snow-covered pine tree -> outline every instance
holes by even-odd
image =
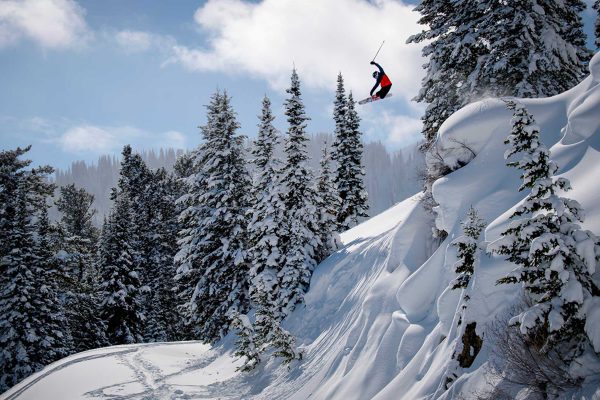
[[[35,259],[33,268],[36,291],[29,300],[32,309],[30,311],[32,319],[38,324],[36,334],[40,343],[37,355],[41,363],[45,365],[67,356],[73,351],[73,339],[71,333],[72,327],[67,320],[67,315],[59,298],[61,290],[59,286],[60,281],[60,262],[56,255],[56,249],[51,245],[52,235],[47,206],[43,206],[37,217],[36,226],[37,233],[34,244],[33,251]]]
[[[177,244],[176,251],[180,250],[179,240],[180,235],[184,228],[194,226],[194,213],[183,213],[189,207],[193,207],[193,200],[195,197],[191,195],[198,192],[193,190],[197,165],[195,163],[198,158],[196,154],[197,150],[184,153],[179,156],[174,164],[173,173],[174,182],[173,197],[175,200],[175,208],[177,228]],[[178,264],[174,257],[173,264],[173,271],[175,271],[171,279],[171,291],[174,296],[175,310],[178,320],[177,326],[179,331],[177,334],[178,340],[192,340],[196,338],[193,332],[193,327],[186,319],[183,312],[188,304],[190,296],[182,295],[185,291],[185,287],[189,286],[188,282],[175,280]]]
[[[337,219],[339,230],[344,231],[357,225],[362,218],[368,217],[368,198],[363,180],[365,173],[362,164],[362,157],[363,147],[360,129],[360,119],[356,111],[352,93],[349,93],[347,103],[347,112],[345,116],[345,130],[339,133],[335,140],[335,154],[334,158],[337,163],[337,169],[334,183],[335,183],[340,201],[337,213]]]
[[[273,356],[283,358],[283,363],[288,364],[295,359],[302,360],[302,353],[296,349],[295,338],[286,330],[281,325],[281,316],[273,305],[274,299],[271,294],[272,290],[262,290],[262,288],[253,292],[253,300],[255,307],[255,314],[256,318],[253,328],[253,345],[259,355],[265,352],[269,348],[273,349]],[[264,279],[263,282],[268,289],[275,284],[271,281]]]
[[[86,273],[88,269],[93,267],[93,260],[97,241],[99,234],[98,230],[92,223],[96,211],[92,206],[94,200],[94,196],[88,193],[82,188],[76,188],[74,183],[60,188],[60,198],[55,202],[57,209],[61,216],[58,224],[62,238],[63,245],[62,248],[67,254],[68,258],[65,262],[66,272],[70,278],[79,282],[83,282],[86,277]]]
[[[253,181],[249,211],[248,238],[250,249],[250,295],[256,309],[260,310],[275,306],[273,300],[277,298],[279,287],[276,277],[283,267],[285,261],[282,249],[282,241],[287,235],[287,229],[285,217],[285,207],[279,174],[282,163],[274,154],[276,148],[279,144],[279,134],[272,124],[275,117],[272,114],[270,101],[266,96],[263,100],[258,133],[252,151],[255,174]],[[262,316],[258,310],[255,323],[257,329],[262,330],[261,325],[271,325],[274,321],[267,321],[271,315],[278,320],[276,311]],[[261,300],[268,299],[266,304],[257,304]]]
[[[281,174],[281,178],[286,214],[285,219],[287,223],[287,237],[282,240],[282,246],[285,259],[284,268],[278,273],[279,287],[278,305],[282,314],[287,315],[303,300],[304,294],[308,289],[312,273],[317,263],[317,253],[321,245],[319,235],[319,227],[317,216],[315,191],[313,185],[313,172],[307,165],[307,146],[306,121],[310,119],[305,115],[305,108],[301,98],[300,82],[295,68],[291,76],[291,87],[286,90],[290,97],[285,102],[285,112],[289,126],[284,148],[286,159]]]
[[[499,0],[484,0],[477,5],[484,11],[479,20],[470,22],[477,30],[480,40],[486,40],[485,53],[478,59],[478,65],[471,76],[472,86],[485,89],[495,96],[544,97],[559,94],[573,87],[587,75],[587,65],[592,53],[586,48],[581,14],[585,8],[585,3],[580,0],[569,0],[558,2],[552,0],[536,1],[514,1],[509,3]]]
[[[113,189],[112,198],[115,203],[118,196],[123,197],[130,208],[128,225],[129,233],[128,243],[130,247],[134,269],[138,274],[142,287],[139,300],[142,307],[142,313],[147,315],[150,311],[151,303],[150,299],[152,295],[149,289],[148,284],[156,274],[156,264],[152,260],[155,249],[154,234],[153,230],[156,219],[155,213],[156,211],[152,204],[155,200],[152,193],[152,186],[153,178],[152,173],[144,161],[140,154],[134,153],[130,145],[125,145],[122,152],[121,167],[117,187]],[[141,335],[146,335],[144,327]]]
[[[236,330],[238,338],[236,342],[236,350],[234,353],[235,356],[245,358],[243,366],[237,368],[237,370],[245,372],[251,371],[253,369],[260,363],[260,349],[256,347],[254,329],[247,315],[236,312],[232,312],[232,328]]]
[[[176,200],[178,195],[175,177],[167,173],[163,167],[152,173],[150,188],[150,206],[152,210],[153,217],[148,228],[151,233],[152,248],[149,254],[153,272],[146,278],[150,291],[147,297],[145,337],[145,341],[172,341],[181,338],[181,324],[178,317],[176,297],[173,289],[173,278],[175,274],[174,263],[174,257],[177,251],[177,233],[179,229],[177,218]]]
[[[454,266],[457,277],[451,284],[451,289],[462,289],[461,299],[456,311],[457,328],[453,354],[451,359],[446,368],[444,381],[440,383],[435,396],[440,397],[463,372],[463,368],[469,368],[477,356],[483,344],[482,336],[477,333],[477,321],[470,318],[467,309],[469,303],[471,289],[469,285],[477,263],[480,247],[480,235],[485,226],[484,221],[480,218],[476,209],[471,206],[461,224],[463,235],[450,243],[457,248],[457,261]]]
[[[192,325],[200,339],[211,342],[219,339],[230,330],[232,312],[246,313],[249,307],[248,288],[248,268],[246,242],[246,229],[247,195],[250,184],[244,161],[243,146],[244,137],[237,134],[238,124],[227,93],[216,92],[207,108],[207,124],[201,127],[204,143],[194,154],[195,160],[194,165],[196,172],[192,177],[191,192],[188,196],[189,207],[179,216],[184,226],[179,235],[179,251],[176,256],[179,297],[187,300],[185,311],[188,323]]]
[[[297,350],[295,337],[289,332],[282,327],[280,323],[278,323],[273,326],[272,330],[270,343],[274,350],[273,356],[281,358],[284,365],[288,365],[294,360],[302,360],[303,356],[302,352]]]
[[[346,96],[343,77],[340,71],[337,78],[337,84],[334,103],[333,116],[335,124],[332,158],[335,162],[337,153],[337,145],[347,136],[348,126],[348,120],[347,116],[348,110],[348,101]]]
[[[282,237],[286,236],[285,206],[279,176],[282,162],[275,156],[274,152],[279,143],[279,134],[272,124],[275,117],[272,114],[270,101],[266,96],[263,100],[258,134],[252,149],[252,162],[255,168],[249,211],[248,237],[250,248],[251,267],[249,272],[251,281],[250,290],[251,296],[256,288],[266,290],[260,282],[266,274],[271,279],[276,276],[283,266],[284,260],[281,246]],[[279,285],[275,285],[269,290],[277,290]]]
[[[0,152],[0,240],[0,391],[4,391],[48,363],[68,354],[70,350],[70,338],[57,297],[55,258],[50,245],[46,203],[55,188],[48,181],[48,176],[53,170],[48,166],[26,170],[32,161],[19,159],[31,148],[26,148]]]
[[[95,262],[99,233],[97,228],[91,223],[96,210],[91,207],[95,197],[72,184],[60,188],[60,197],[55,203],[60,216],[58,226],[61,237],[60,260],[61,264],[60,283],[64,293],[62,300],[73,340],[73,350],[78,352],[109,345],[105,335],[106,327],[99,315],[99,273]]]
[[[101,278],[101,303],[100,307],[101,316],[106,323],[107,330],[106,335],[111,344],[123,344],[134,343],[143,341],[143,307],[141,303],[142,293],[142,286],[139,272],[135,269],[134,256],[130,243],[132,239],[131,224],[131,208],[128,196],[124,195],[117,195],[113,209],[107,221],[103,227],[99,251],[99,267]]]
[[[334,177],[331,168],[331,154],[325,140],[323,147],[322,157],[320,161],[320,168],[319,175],[317,179],[317,208],[319,215],[320,236],[321,244],[317,259],[320,261],[324,259],[339,247],[340,243],[339,235],[337,232],[338,225],[336,215],[339,209],[340,202],[334,181]]]
[[[407,43],[418,43],[427,42],[422,51],[422,55],[429,59],[425,65],[426,75],[423,79],[420,92],[412,101],[427,103],[427,108],[422,118],[424,141],[420,148],[425,152],[430,148],[436,138],[437,132],[442,123],[452,114],[470,101],[474,95],[473,90],[478,89],[469,83],[469,76],[474,71],[477,64],[477,60],[482,51],[481,43],[477,39],[477,33],[472,25],[478,21],[481,9],[470,0],[424,0],[414,9],[422,15],[418,23],[427,27],[423,31],[408,38]]]
[[[587,343],[585,326],[587,305],[593,298],[593,293],[599,293],[592,279],[592,275],[596,270],[600,239],[591,232],[582,230],[579,224],[584,218],[583,210],[577,201],[559,196],[557,192],[570,190],[570,183],[566,178],[554,178],[558,167],[550,158],[550,152],[540,141],[540,133],[533,118],[522,104],[507,101],[507,106],[514,111],[512,122],[512,130],[506,142],[510,147],[504,157],[514,159],[506,164],[521,169],[523,183],[518,190],[532,190],[511,216],[513,221],[500,238],[488,246],[488,251],[503,255],[518,266],[498,283],[522,283],[533,304],[511,320],[511,324],[518,325],[522,334],[542,351],[557,349],[568,361],[577,355]],[[594,332],[586,332],[590,337]]]
[[[466,289],[469,284],[471,276],[473,275],[479,247],[479,239],[481,232],[485,226],[484,221],[479,216],[476,210],[471,206],[466,217],[461,223],[463,234],[451,243],[457,248],[457,254],[458,260],[454,266],[456,272],[458,276],[452,285],[452,289]]]

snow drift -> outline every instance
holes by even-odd
[[[506,228],[511,211],[527,195],[517,191],[520,181],[517,170],[505,166],[503,142],[510,130],[511,114],[500,99],[486,99],[463,108],[443,124],[438,141],[444,161],[450,168],[469,163],[434,183],[433,194],[438,204],[436,226],[448,232],[448,237],[439,245],[431,240],[430,221],[419,204],[419,195],[410,198],[342,235],[344,247],[319,265],[314,274],[305,304],[289,317],[285,325],[297,338],[305,359],[287,369],[276,360],[265,362],[249,375],[234,371],[239,362],[232,358],[232,337],[213,348],[197,343],[154,344],[116,347],[79,354],[53,364],[2,395],[3,399],[70,398],[113,398],[342,399],[403,399],[468,397],[490,385],[483,375],[491,352],[485,329],[518,299],[519,285],[495,285],[513,266],[501,258],[483,255],[474,273],[467,318],[477,322],[476,331],[484,339],[481,350],[469,368],[462,369],[449,387],[445,388],[445,378],[453,369],[452,357],[459,339],[456,320],[462,291],[450,289],[449,284],[455,277],[456,248],[449,243],[462,234],[460,223],[472,205],[488,225],[483,240],[491,243]],[[551,149],[552,157],[560,167],[559,175],[570,179],[573,189],[568,195],[581,202],[587,216],[583,227],[600,235],[600,187],[597,183],[600,170],[600,53],[590,63],[591,75],[574,89],[553,98],[520,100],[534,116],[541,129],[543,142]],[[574,396],[600,396],[597,380]]]

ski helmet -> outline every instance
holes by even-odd
[[[374,79],[375,78],[378,78],[378,73],[379,75],[378,71],[374,71],[372,75]]]

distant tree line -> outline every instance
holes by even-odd
[[[372,215],[376,215],[402,200],[420,191],[419,178],[424,167],[424,156],[417,148],[417,142],[399,150],[392,151],[380,141],[363,143],[363,163],[365,171],[364,183],[367,189],[369,209]],[[121,161],[119,157],[103,155],[93,164],[82,161],[73,162],[67,169],[56,169],[53,180],[57,187],[73,184],[84,189],[95,197],[93,205],[97,211],[93,219],[96,226],[101,227],[104,216],[108,215],[112,205],[109,192],[118,182]],[[149,151],[140,152],[143,159],[151,169],[165,168],[166,172],[172,172],[177,158],[183,154],[183,150],[161,149],[157,152]],[[333,145],[334,137],[331,133],[310,134],[307,146],[309,157],[309,166],[315,170],[319,169],[319,162],[324,142],[329,147]],[[249,163],[251,141],[245,139],[245,155]],[[51,207],[49,214],[52,221],[59,217],[56,207]],[[282,142],[275,149],[276,156],[283,157]]]

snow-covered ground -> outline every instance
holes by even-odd
[[[342,235],[344,247],[319,265],[312,279],[305,305],[291,315],[284,325],[298,338],[304,359],[288,368],[269,360],[249,374],[236,372],[237,361],[232,357],[232,338],[228,338],[214,348],[195,342],[112,347],[79,354],[50,365],[4,394],[1,399],[188,399],[202,398],[225,399],[403,399],[472,397],[489,383],[484,374],[491,346],[486,334],[487,326],[518,298],[519,285],[495,285],[496,280],[514,267],[501,258],[483,255],[474,276],[466,318],[477,322],[477,333],[484,338],[482,349],[471,368],[459,371],[457,380],[446,392],[443,387],[459,337],[456,320],[461,291],[448,289],[454,277],[453,267],[457,250],[449,243],[462,233],[459,224],[470,206],[476,207],[488,224],[484,239],[489,244],[506,228],[511,211],[527,194],[516,191],[520,182],[517,170],[505,166],[503,142],[509,131],[511,115],[501,100],[487,99],[468,106],[454,115],[442,126],[440,141],[445,161],[450,165],[467,156],[464,143],[477,154],[468,164],[435,183],[433,193],[440,205],[437,225],[450,234],[440,246],[432,242],[428,218],[419,204],[419,195],[410,198]],[[560,174],[570,179],[573,189],[568,195],[578,200],[587,212],[584,227],[600,235],[600,55],[595,55],[591,65],[592,75],[574,89],[553,98],[522,100],[541,127],[542,138],[560,167]],[[596,371],[585,390],[574,397],[600,398],[600,371]]]

